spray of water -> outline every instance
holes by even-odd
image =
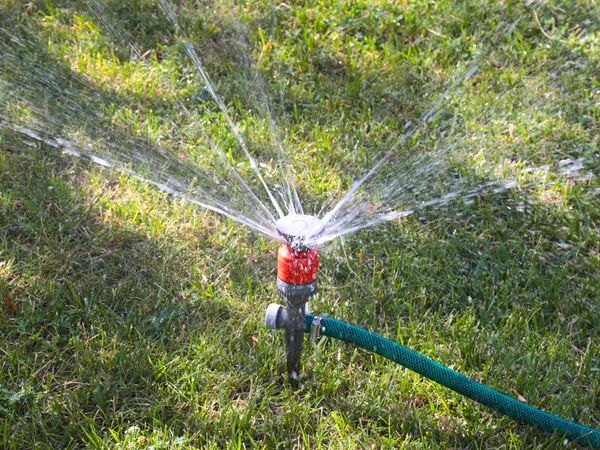
[[[0,82],[0,120],[4,128],[25,138],[42,143],[69,156],[85,158],[98,165],[123,172],[145,181],[168,193],[181,197],[192,203],[224,215],[274,239],[280,239],[274,228],[275,217],[232,163],[228,155],[209,137],[203,136],[204,147],[187,154],[129,133],[126,129],[115,126],[107,104],[113,110],[126,110],[130,107],[115,94],[97,89],[85,78],[68,70],[51,56],[40,51],[40,57],[34,60],[21,60],[20,53],[23,48],[34,54],[31,47],[39,45],[34,35],[21,28],[21,35],[6,32],[2,44],[4,52],[1,59],[2,75]],[[210,90],[245,152],[251,167],[255,170],[279,216],[284,214],[261,175],[257,163],[250,153],[228,114],[224,104],[216,94],[207,78],[204,86]],[[105,15],[102,4],[95,0],[89,6],[117,37],[129,36]],[[197,119],[189,111],[185,110],[190,121]],[[135,54],[140,55],[128,38],[127,41]],[[203,165],[195,164],[194,159],[203,158]],[[204,73],[197,57],[199,73]],[[202,118],[208,122],[214,115]],[[191,57],[196,53],[190,49]]]
[[[218,87],[209,75],[203,58],[211,55],[202,45],[191,40],[180,23],[180,12],[167,0],[159,0],[160,9],[164,15],[165,28],[172,28],[174,36],[195,72],[196,102],[190,102],[176,95],[176,87],[163,82],[163,87],[180,107],[183,119],[166,132],[153,131],[144,136],[115,121],[116,113],[126,111],[135,127],[150,120],[136,116],[127,100],[114,91],[100,88],[88,78],[69,69],[58,56],[38,50],[39,58],[24,60],[19,55],[45,48],[37,35],[25,26],[2,29],[0,35],[0,132],[10,137],[21,136],[21,141],[42,143],[71,157],[80,157],[107,168],[120,171],[147,182],[166,192],[223,215],[273,239],[281,240],[274,228],[276,220],[289,214],[304,213],[291,169],[293,157],[284,144],[276,123],[268,89],[252,62],[249,39],[243,27],[233,21],[232,32],[220,52],[229,58],[236,86],[242,86],[246,107],[227,103],[218,91],[228,93],[228,85]],[[489,77],[484,90],[498,91],[497,104],[480,104],[475,111],[468,103],[477,104],[479,72],[498,72],[508,77],[515,68],[515,58],[501,44],[519,31],[523,21],[519,18],[501,23],[478,41],[471,57],[457,66],[456,72],[429,107],[414,124],[410,123],[390,141],[387,147],[372,159],[372,166],[362,172],[344,193],[333,192],[317,215],[325,225],[325,231],[310,245],[318,245],[355,231],[409,215],[422,208],[440,208],[456,201],[468,202],[485,193],[495,193],[518,186],[519,173],[498,173],[498,166],[479,164],[476,171],[470,170],[478,157],[482,137],[478,130],[518,118],[518,108],[511,114],[500,111],[508,98],[539,101],[538,110],[546,114],[561,114],[560,105],[546,95],[561,89],[560,71],[580,74],[588,74],[594,63],[578,57],[574,46],[561,42],[552,42],[574,53],[570,68],[545,67],[545,76],[522,60],[516,70],[530,73],[529,83],[514,84],[507,92],[503,77]],[[142,64],[142,54],[131,35],[108,13],[102,0],[88,0],[86,7],[108,33],[130,49],[133,64]],[[563,158],[555,170],[572,178],[585,171],[585,159]],[[588,23],[588,30],[580,30],[577,39],[586,47],[586,38],[597,32],[598,23]],[[245,108],[256,114],[256,122],[240,124]],[[535,15],[544,5],[532,2],[529,11]],[[248,143],[257,135],[261,136],[258,149]],[[523,167],[522,174],[534,169],[529,162]],[[233,147],[241,150],[242,159],[236,158]],[[582,84],[589,83],[590,77],[585,75]]]
[[[347,234],[388,221],[404,217],[424,208],[440,208],[455,202],[472,203],[476,197],[486,194],[495,194],[518,187],[528,188],[519,171],[499,173],[497,165],[483,165],[470,175],[466,170],[478,156],[483,143],[480,130],[511,119],[506,111],[499,111],[498,107],[515,98],[524,104],[527,98],[536,103],[533,110],[539,110],[550,116],[561,117],[563,105],[549,100],[555,92],[562,90],[565,79],[556,75],[566,69],[548,64],[540,74],[538,67],[530,67],[525,59],[517,69],[531,74],[526,84],[514,85],[506,92],[506,83],[497,75],[486,87],[487,91],[498,91],[498,105],[480,104],[475,116],[471,115],[469,101],[476,97],[477,80],[473,81],[479,71],[490,73],[506,72],[511,56],[498,44],[510,38],[523,21],[521,17],[509,23],[502,23],[481,42],[481,52],[476,55],[466,69],[461,71],[416,123],[407,125],[407,129],[362,177],[355,181],[344,195],[322,216],[327,231],[316,240],[317,245]],[[580,158],[574,164],[572,158],[565,159],[567,166],[574,168],[574,172],[564,171],[558,158],[554,167],[556,175],[568,175],[571,180],[586,181],[593,177]],[[582,60],[577,50],[562,48],[572,51],[572,58],[583,72],[568,70],[569,75],[593,91],[593,80],[584,74],[594,69],[594,62]],[[582,43],[597,32],[599,25],[597,21],[586,23],[591,28],[578,34],[578,42]],[[528,11],[537,18],[539,9],[545,5],[538,2],[530,2]],[[527,160],[522,173],[549,167],[533,168]],[[593,133],[584,133],[583,141],[593,142]],[[509,134],[513,132],[515,124],[508,123]],[[529,117],[522,125],[533,126]],[[590,8],[587,12],[593,17],[594,13]]]

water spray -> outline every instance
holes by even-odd
[[[309,301],[317,294],[318,251],[315,247],[314,241],[325,229],[324,224],[318,219],[312,216],[295,214],[284,217],[275,223],[276,229],[286,242],[280,246],[277,259],[277,290],[279,295],[286,303],[285,307],[278,303],[273,303],[268,306],[265,319],[265,326],[270,329],[278,329],[283,328],[285,332],[286,353],[288,380],[292,386],[298,387],[301,362],[301,355],[304,344],[305,317],[309,312]]]

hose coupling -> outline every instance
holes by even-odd
[[[321,323],[322,319],[323,319],[327,318],[327,314],[323,314],[320,316],[314,316],[314,317],[311,324],[310,341],[314,343],[318,341],[321,337],[322,327]]]

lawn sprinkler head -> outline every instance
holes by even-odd
[[[265,325],[271,329],[284,328],[285,333],[288,379],[291,385],[295,387],[299,386],[300,358],[304,343],[304,316],[309,313],[309,301],[316,295],[317,289],[318,253],[317,249],[313,247],[314,241],[324,230],[324,224],[316,217],[305,215],[289,215],[276,222],[276,228],[280,235],[285,239],[287,243],[281,245],[278,252],[277,283],[277,289],[280,296],[286,303],[286,307],[276,303],[271,304],[267,309],[265,320]]]
[[[324,223],[314,216],[295,214],[291,214],[280,219],[275,223],[275,227],[278,233],[283,237],[290,248],[296,252],[305,251],[315,246],[314,241],[317,237],[323,233],[325,229]]]

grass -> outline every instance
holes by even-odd
[[[477,75],[449,97],[446,113],[401,152],[435,143],[454,115],[462,118],[450,140],[457,143],[457,161],[468,176],[518,180],[518,189],[410,217],[332,243],[321,251],[320,295],[311,308],[392,338],[468,376],[557,415],[600,429],[600,193],[598,154],[600,146],[600,35],[596,3],[563,1],[539,7],[537,20],[525,5],[475,1],[326,1],[275,3],[252,0],[235,10],[248,28],[253,58],[276,95],[280,85],[285,93],[279,111],[285,142],[292,148],[299,189],[308,205],[317,206],[332,191],[343,192],[405,124],[432,106],[433,99],[483,48],[488,48]],[[511,421],[380,358],[337,342],[323,340],[305,350],[303,388],[295,392],[286,385],[282,336],[262,327],[264,308],[275,299],[275,245],[225,219],[171,197],[131,177],[58,154],[52,147],[19,137],[4,126],[0,134],[0,448],[564,448],[563,440]],[[0,1],[0,23],[5,59],[0,59],[0,80],[18,83],[36,80],[35,64],[48,61],[55,77],[44,91],[66,93],[78,106],[81,138],[100,146],[102,134],[85,131],[111,129],[126,142],[158,142],[210,168],[205,135],[231,149],[230,158],[250,180],[249,168],[157,7],[148,1],[107,2],[105,24],[77,1]],[[235,101],[248,93],[238,62],[228,49],[232,32],[227,5],[183,7],[182,26],[204,55],[207,68],[248,138],[252,151],[268,159],[270,148],[261,148],[261,121],[255,110]],[[1,114],[26,122],[36,116],[24,97],[15,99],[0,89]],[[561,175],[559,160],[583,158],[591,179],[575,180]],[[58,134],[70,125],[63,104],[56,100],[45,118]],[[501,19],[521,20],[514,33],[504,36],[491,32]],[[16,51],[22,64],[12,71],[5,56]],[[143,56],[131,58],[128,39]]]

